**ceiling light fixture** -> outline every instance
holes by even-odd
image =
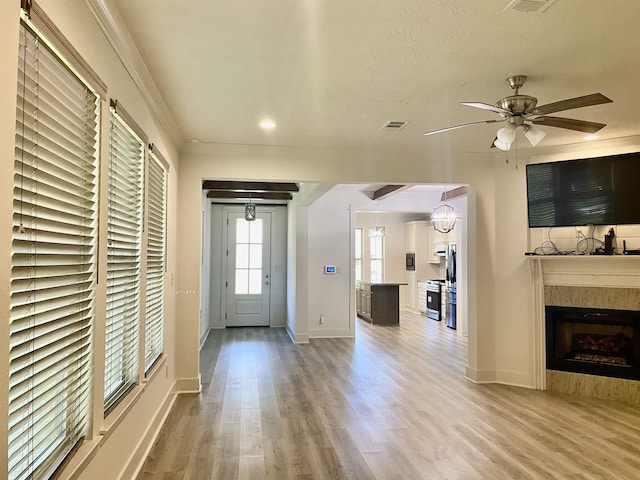
[[[276,123],[270,120],[266,120],[261,122],[260,123],[259,125],[262,129],[269,130],[276,128]]]
[[[509,151],[511,146],[511,142],[507,143],[500,141],[500,139],[496,138],[493,144],[498,148],[504,151]]]
[[[435,230],[441,233],[448,233],[454,229],[457,220],[454,209],[455,208],[445,203],[433,210],[430,219],[431,223]],[[441,202],[447,200],[447,188],[446,184],[441,198]],[[500,140],[496,139],[496,142],[502,143]]]
[[[383,226],[375,226],[377,227],[369,228],[368,234],[369,238],[372,238],[385,237],[385,227]]]
[[[252,197],[250,192],[249,197],[249,201],[245,206],[245,220],[248,221],[254,221],[256,218],[256,206],[252,201]]]
[[[434,209],[431,215],[431,222],[435,230],[441,233],[448,233],[454,229],[457,220],[455,214],[454,208],[446,203]]]
[[[523,125],[523,131],[527,139],[531,144],[534,148],[541,140],[545,138],[546,134],[543,130],[535,126],[529,125]]]
[[[378,215],[376,214],[375,218],[376,226],[371,228],[369,228],[368,233],[369,238],[374,238],[385,237],[385,227],[378,224]]]
[[[524,124],[520,125],[512,124],[510,123],[498,129],[493,145],[504,151],[509,151],[512,143],[516,140],[517,132],[517,128],[521,127],[525,136],[531,145],[535,147],[537,144],[545,138],[546,134],[543,130],[533,125]]]
[[[245,220],[248,221],[254,221],[256,218],[256,205],[250,202],[246,204],[245,205]]]
[[[497,139],[501,142],[505,144],[511,144],[515,140],[516,136],[516,126],[510,123],[500,128],[497,132]]]
[[[585,141],[591,141],[599,139],[599,136],[597,135],[592,134],[590,135],[586,135],[584,138]]]

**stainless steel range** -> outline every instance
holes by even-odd
[[[426,283],[426,316],[434,320],[440,321],[440,315],[442,304],[442,292],[443,280],[428,280]]]

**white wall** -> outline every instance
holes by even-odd
[[[354,324],[354,313],[351,309],[349,292],[356,287],[351,275],[353,233],[353,223],[350,206],[340,198],[326,196],[321,198],[308,207],[308,248],[305,253],[308,259],[308,270],[309,286],[307,308],[308,329],[309,337],[338,337],[353,336]],[[336,265],[336,275],[324,275],[325,265]],[[320,316],[324,316],[324,324],[320,324]]]

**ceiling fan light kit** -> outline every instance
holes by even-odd
[[[497,138],[493,141],[493,145],[501,150],[505,151],[509,151],[511,146],[511,142],[504,142]]]
[[[525,136],[534,148],[546,135],[546,132],[539,128],[535,126],[531,125],[523,125],[523,131]]]
[[[495,105],[478,102],[461,102],[464,105],[491,111],[501,116],[504,120],[487,120],[458,125],[424,133],[424,135],[431,135],[479,124],[502,122],[509,122],[497,131],[496,138],[492,145],[502,150],[509,150],[511,143],[515,140],[518,127],[522,128],[524,135],[534,148],[546,136],[546,132],[535,126],[536,124],[552,127],[561,128],[593,134],[603,128],[606,124],[567,118],[546,116],[546,114],[612,102],[613,101],[600,93],[592,94],[563,100],[537,107],[537,98],[527,95],[520,95],[519,90],[524,84],[527,77],[523,75],[515,75],[505,79],[515,94],[500,99]]]
[[[512,124],[508,124],[498,129],[497,134],[497,139],[501,142],[511,144],[515,140],[516,136],[516,126]]]

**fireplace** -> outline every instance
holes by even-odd
[[[547,369],[619,378],[640,380],[640,311],[551,306],[545,306]]]

